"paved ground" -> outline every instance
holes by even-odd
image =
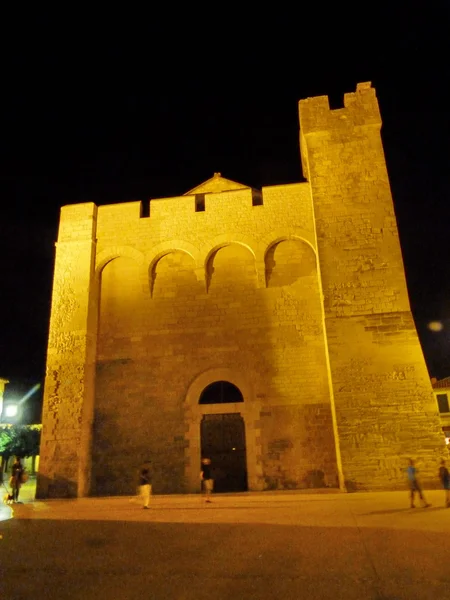
[[[442,491],[430,491],[427,495],[433,506],[426,509],[409,509],[407,493],[313,494],[294,492],[253,493],[215,496],[211,505],[205,505],[196,495],[152,497],[152,509],[145,511],[128,498],[32,501],[33,488],[29,484],[22,497],[24,503],[11,509],[0,504],[0,600],[80,599],[141,600],[271,600],[328,599],[339,600],[450,599],[450,509],[444,509]]]

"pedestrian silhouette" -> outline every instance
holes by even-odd
[[[422,491],[421,486],[417,478],[417,470],[413,459],[409,459],[409,465],[407,469],[407,475],[410,492],[410,504],[411,508],[415,508],[414,500],[415,498],[415,494],[417,493],[420,499],[421,505],[425,508],[431,506],[426,500],[424,496]]]
[[[445,492],[445,506],[449,508],[450,506],[450,479],[449,472],[446,466],[446,461],[442,458],[441,465],[439,471],[439,477],[442,485]]]
[[[150,463],[146,462],[140,471],[139,476],[139,494],[143,509],[149,509],[150,499],[152,492],[152,481],[150,467]]]
[[[213,481],[211,473],[211,459],[206,457],[202,459],[200,478],[201,477],[203,491],[205,495],[205,502],[210,504],[211,500],[210,496],[213,490],[214,481]]]

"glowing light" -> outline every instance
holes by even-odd
[[[8,417],[13,417],[17,416],[18,410],[18,405],[16,404],[10,404],[6,406],[5,407],[5,415]]]
[[[3,404],[3,416],[9,419],[13,418],[17,420],[21,415],[22,409],[22,405],[35,393],[41,388],[41,384],[36,384],[18,401],[11,402]],[[0,407],[0,417],[1,415],[1,405]]]
[[[428,323],[428,328],[430,331],[437,332],[442,330],[443,328],[443,324],[439,321],[432,321]]]

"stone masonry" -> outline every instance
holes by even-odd
[[[406,457],[416,457],[424,483],[435,483],[438,460],[447,453],[436,404],[410,309],[397,228],[380,134],[381,121],[374,89],[368,84],[359,84],[355,93],[345,95],[344,108],[330,111],[327,96],[300,101],[300,143],[305,182],[254,189],[216,175],[178,198],[151,199],[149,217],[141,201],[97,207],[92,203],[62,206],[57,245],[45,388],[38,497],[134,494],[136,469],[143,460],[152,460],[154,493],[198,492],[201,451],[200,423],[205,416],[238,413],[245,423],[247,484],[249,490],[288,489],[325,485],[342,489],[395,489],[403,486]],[[210,383],[228,381],[240,389],[244,402],[199,404],[200,394]]]

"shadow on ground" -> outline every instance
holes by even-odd
[[[448,511],[449,509],[443,506],[442,507],[436,506],[434,507],[433,506],[426,508],[409,508],[389,509],[373,511],[368,512],[364,513],[361,513],[361,516],[378,515],[384,515],[400,513],[411,513],[411,514],[415,513],[419,515],[421,511],[433,512],[440,511]]]

